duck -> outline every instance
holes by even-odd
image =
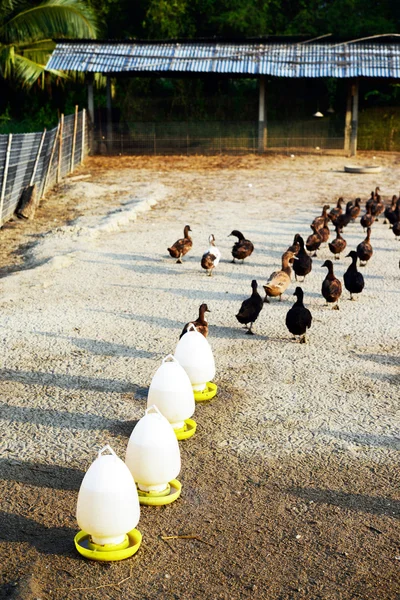
[[[309,235],[306,241],[306,247],[309,252],[313,252],[312,256],[317,256],[317,251],[319,248],[322,242],[322,238],[318,231],[316,230],[315,226],[311,225],[312,231],[313,229],[313,234]]]
[[[300,234],[296,233],[294,237],[293,244],[290,246],[289,246],[287,250],[292,252],[297,256],[298,253],[300,249],[299,238],[301,237]]]
[[[396,209],[394,210],[394,214],[393,221],[394,219],[392,230],[394,234],[396,237],[400,236],[400,196],[396,204]]]
[[[323,207],[322,214],[314,219],[311,225],[315,227],[317,230],[321,228],[324,224],[325,218],[327,217],[330,206],[326,203]]]
[[[318,229],[318,232],[321,238],[322,242],[323,243],[327,242],[330,236],[330,231],[328,225],[328,216],[326,216],[322,227]]]
[[[371,213],[375,218],[378,222],[378,217],[384,212],[385,208],[384,204],[381,199],[381,196],[378,194],[375,199],[375,201],[371,208]]]
[[[350,292],[350,300],[354,300],[353,294],[357,294],[361,293],[363,289],[365,284],[363,275],[357,269],[357,252],[353,250],[346,257],[352,258],[352,262],[344,274],[344,281],[346,289]]]
[[[350,209],[350,213],[351,221],[355,221],[355,220],[359,215],[361,211],[361,205],[360,207],[361,199],[359,197],[355,199],[354,205],[352,205]]]
[[[389,228],[392,228],[393,225],[396,220],[395,212],[397,200],[397,196],[393,194],[392,198],[391,203],[388,207],[385,208],[384,215],[385,219],[384,224],[386,224],[388,220],[390,226]]]
[[[171,257],[177,258],[177,263],[182,264],[182,257],[187,254],[192,247],[193,243],[188,231],[192,231],[189,225],[184,226],[184,237],[176,241],[171,247],[167,249]]]
[[[251,241],[247,240],[241,232],[237,230],[233,230],[228,236],[234,236],[238,238],[238,241],[233,245],[232,250],[232,254],[233,258],[232,263],[235,263],[235,259],[242,260],[242,265],[245,258],[249,257],[252,253],[254,249],[254,245]]]
[[[347,245],[346,241],[342,236],[340,232],[340,228],[337,226],[335,227],[336,233],[336,238],[329,243],[328,246],[330,250],[334,255],[335,259],[339,259],[340,257],[340,253],[344,251]]]
[[[205,312],[212,312],[208,308],[207,303],[202,303],[199,308],[199,316],[197,320],[186,323],[181,333],[180,338],[186,333],[190,324],[193,324],[196,328],[204,337],[208,337],[208,323],[205,317]]]
[[[331,260],[326,260],[322,266],[328,268],[328,272],[322,284],[321,292],[326,301],[327,305],[330,303],[337,303],[331,308],[339,310],[339,299],[342,293],[342,285],[339,279],[335,277],[333,269],[333,264]]]
[[[289,310],[286,315],[286,326],[289,331],[294,337],[295,340],[297,335],[299,338],[300,343],[307,343],[306,330],[311,328],[312,320],[312,316],[310,310],[305,307],[303,301],[304,294],[302,288],[296,287],[294,294],[297,298],[296,302],[294,304]]]
[[[345,213],[344,213],[337,218],[336,223],[340,228],[341,231],[348,225],[352,217],[351,216],[352,201],[351,200],[346,203],[346,208]]]
[[[371,190],[370,197],[366,202],[366,208],[370,207],[371,208],[375,201],[375,192]],[[376,189],[378,189],[377,187]]]
[[[335,224],[336,219],[343,213],[342,205],[344,201],[343,197],[339,197],[336,207],[332,208],[329,213],[328,215],[332,222],[333,223]]]
[[[360,222],[365,231],[369,226],[370,228],[375,220],[375,218],[371,212],[371,205],[366,207],[366,213],[361,217]]]
[[[296,256],[297,260],[293,262],[293,269],[295,273],[295,278],[297,282],[299,276],[303,277],[304,282],[306,275],[310,273],[312,269],[312,259],[308,254],[305,249],[304,239],[298,234],[298,243],[300,248]]]
[[[258,291],[258,284],[256,280],[252,280],[251,284],[252,290],[252,294],[249,299],[244,300],[236,316],[236,319],[247,328],[247,334],[254,335],[254,332],[252,331],[252,327],[254,323],[257,319],[263,307],[263,301]],[[247,326],[250,322],[250,327]]]
[[[280,271],[276,271],[271,274],[267,282],[263,287],[266,293],[264,302],[269,302],[268,297],[274,297],[279,296],[279,300],[281,301],[282,295],[289,285],[291,281],[291,268],[290,263],[293,263],[293,260],[298,260],[294,253],[290,251],[286,251],[282,256],[282,267]]]
[[[356,250],[358,258],[360,259],[360,268],[366,265],[368,261],[372,256],[373,250],[372,246],[370,242],[371,231],[371,227],[367,227],[367,235],[364,241],[363,241],[358,245]]]
[[[221,256],[220,250],[216,247],[215,242],[215,237],[212,233],[209,237],[210,246],[208,249],[203,255],[201,259],[201,264],[202,268],[206,270],[208,275],[211,276],[213,270],[219,263]]]

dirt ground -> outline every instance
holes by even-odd
[[[399,155],[362,155],[358,163],[383,165],[380,177],[343,174],[343,157],[298,156],[89,158],[80,170],[43,201],[34,222],[11,221],[1,230],[0,267],[1,396],[0,479],[0,597],[22,600],[77,599],[155,599],[390,600],[400,599],[399,387],[400,343],[399,334],[400,244],[381,220],[373,226],[374,257],[364,272],[367,287],[356,303],[343,299],[340,312],[324,308],[320,290],[328,248],[321,252],[305,287],[305,301],[314,315],[309,345],[294,344],[284,326],[284,316],[292,303],[293,283],[283,302],[265,306],[254,328],[257,336],[245,336],[233,316],[249,292],[252,277],[264,283],[298,230],[308,236],[309,224],[325,202],[332,203],[340,196],[368,198],[370,190],[379,184],[385,200],[398,191]],[[145,409],[148,384],[162,358],[174,349],[182,325],[194,316],[203,299],[210,305],[210,342],[216,359],[218,395],[212,402],[196,406],[197,433],[192,439],[180,443],[182,462],[182,498],[165,507],[142,509],[138,527],[144,536],[141,548],[133,558],[115,564],[84,561],[74,549],[76,499],[82,477],[104,442],[110,443],[122,459],[131,430]],[[229,231],[241,228],[255,244],[256,252],[244,265],[231,265]],[[166,247],[179,237],[184,224],[191,223],[195,248],[181,267],[166,255]],[[198,265],[212,231],[224,256],[213,278],[207,278]],[[128,216],[131,198],[155,197],[157,204],[132,222]],[[359,224],[351,224],[345,234],[350,249],[365,237]],[[350,261],[342,257],[334,267],[341,276]],[[191,534],[196,538],[163,540],[161,536]]]

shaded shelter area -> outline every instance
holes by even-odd
[[[340,138],[342,151],[354,156],[357,150],[360,81],[366,78],[394,81],[400,77],[400,36],[387,34],[358,40],[340,40],[328,35],[312,40],[302,37],[271,37],[248,40],[170,40],[166,41],[68,40],[59,40],[47,66],[52,69],[85,73],[88,92],[88,109],[93,124],[95,120],[93,87],[94,75],[99,72],[107,77],[107,124],[99,140],[104,150],[109,153],[116,145],[119,153],[125,153],[112,121],[112,82],[114,78],[130,77],[183,78],[245,78],[258,80],[258,111],[244,136],[253,139],[253,145],[246,149],[262,152],[274,147],[273,138],[270,134],[267,114],[273,107],[268,106],[268,88],[278,79],[290,79],[306,81],[321,79],[345,80],[347,84],[347,97],[342,99],[345,106],[345,116],[340,135],[336,132],[334,136]],[[322,121],[323,116],[317,105],[311,121]],[[157,133],[154,127],[153,145],[147,149],[157,154]],[[186,145],[188,150],[190,133],[188,127],[185,132],[180,130],[179,137],[186,136]],[[136,127],[131,135],[139,140],[141,135],[140,127]],[[319,149],[318,136],[313,136],[312,144]],[[231,122],[232,135],[240,136]]]

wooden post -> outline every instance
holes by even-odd
[[[46,188],[48,179],[50,172],[52,163],[54,156],[57,143],[59,137],[60,121],[57,126],[57,128],[56,133],[54,138],[48,165],[42,191],[42,196],[44,196],[46,192]]]
[[[77,127],[78,123],[78,105],[76,105],[75,108],[74,122],[73,133],[72,146],[71,151],[71,155],[70,172],[72,173],[74,169],[74,159],[76,144]]]
[[[350,147],[351,125],[351,119],[352,97],[352,83],[351,79],[348,83],[348,89],[346,105],[345,121],[344,136],[344,149],[348,154],[350,151]]]
[[[57,172],[57,176],[56,180],[57,184],[61,181],[61,172],[62,152],[63,140],[64,118],[64,114],[61,114],[60,120],[59,135],[59,152],[58,159]]]
[[[95,115],[94,112],[94,100],[93,85],[94,77],[93,73],[88,73],[87,76],[87,86],[88,100],[87,105],[88,103],[88,109],[89,117],[92,127],[94,124]]]
[[[357,79],[353,84],[352,89],[352,113],[351,128],[350,151],[350,156],[356,156],[357,150],[357,144],[358,122],[358,112],[359,90],[359,83]]]
[[[3,175],[1,192],[0,199],[0,226],[4,225],[3,224],[3,207],[6,189],[7,178],[8,174],[9,165],[11,149],[12,139],[12,134],[9,134],[6,152],[5,163]]]
[[[44,129],[40,142],[39,146],[34,165],[29,185],[33,186],[36,173],[43,145],[46,134],[46,129]]]
[[[82,138],[81,153],[81,157],[80,162],[82,163],[84,159],[85,155],[85,140],[86,120],[86,109],[83,109],[82,114]]]
[[[265,90],[266,88],[265,83],[266,79],[264,75],[261,74],[259,84],[259,108],[258,131],[258,152],[264,152],[266,147],[266,114],[265,107],[266,109],[265,96]]]
[[[107,74],[106,87],[106,91],[107,113],[107,149],[110,153],[111,148],[113,135],[112,118],[112,89],[111,76]]]

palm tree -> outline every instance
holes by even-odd
[[[44,71],[47,60],[54,47],[53,38],[95,38],[98,30],[95,16],[91,9],[81,0],[47,0],[35,6],[27,0],[0,0],[0,77],[6,79],[15,78],[21,81],[26,87],[32,85]],[[63,76],[59,72],[52,71],[58,75]]]

